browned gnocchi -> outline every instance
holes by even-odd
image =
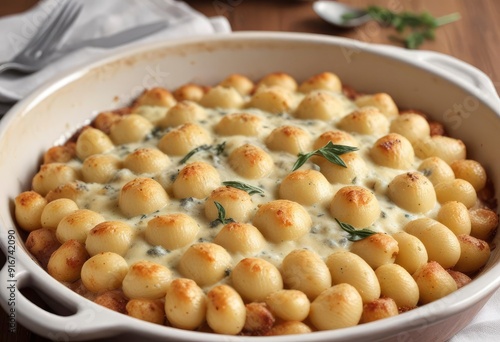
[[[34,172],[31,187],[14,198],[14,214],[19,227],[29,233],[25,246],[52,277],[97,303],[137,319],[180,329],[235,335],[268,336],[305,333],[349,327],[391,317],[439,299],[468,283],[488,262],[499,219],[491,198],[483,198],[490,183],[484,166],[472,158],[461,140],[438,133],[423,113],[402,110],[388,93],[360,94],[344,85],[334,72],[324,72],[302,80],[284,72],[275,72],[256,79],[234,73],[211,85],[184,84],[174,90],[160,87],[145,90],[126,108],[99,113],[90,125],[84,127],[69,143],[51,148],[44,154],[44,163]]]

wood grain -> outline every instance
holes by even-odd
[[[436,32],[436,40],[424,43],[421,47],[422,50],[430,50],[448,54],[474,66],[483,71],[493,82],[498,93],[500,90],[500,50],[499,46],[500,32],[500,22],[496,17],[500,11],[500,1],[496,0],[471,1],[467,0],[445,0],[437,1],[415,0],[354,0],[350,1],[341,1],[361,8],[370,4],[383,6],[398,11],[427,11],[436,16],[440,16],[455,12],[461,13],[461,20],[439,28]],[[191,0],[186,2],[202,13],[208,16],[221,15],[227,17],[234,31],[252,30],[261,31],[277,31],[306,32],[347,37],[370,43],[395,44],[388,37],[395,33],[389,28],[385,28],[371,22],[359,28],[348,30],[336,28],[319,19],[312,9],[312,1],[273,0]],[[1,323],[0,340],[6,342],[25,341],[39,342],[47,340],[19,326],[16,334],[8,333],[8,317],[3,311],[0,315]],[[37,0],[0,1],[0,16],[17,13],[28,9],[36,4]],[[26,295],[34,301],[45,306],[34,291],[26,290]],[[4,265],[5,257],[0,254],[0,264]]]
[[[461,0],[446,0],[436,1],[414,0],[401,1],[387,0],[354,0],[350,1],[340,1],[361,8],[365,7],[370,4],[382,6],[398,11],[409,11],[416,12],[427,11],[436,16],[441,16],[456,12],[461,15],[461,20],[444,26],[436,30],[436,37],[434,41],[425,42],[420,49],[436,51],[450,55],[474,66],[483,71],[493,81],[498,93],[500,89],[500,67],[497,62],[500,58],[500,50],[498,46],[500,38],[500,22],[495,18],[500,11],[500,1],[492,0],[473,1]],[[391,28],[381,27],[373,22],[352,30],[340,29],[332,26],[318,18],[312,9],[312,1],[295,1],[285,0],[277,1],[255,0],[217,0],[213,1],[197,0],[190,0],[190,5],[201,12],[210,15],[222,15],[228,18],[234,31],[251,30],[306,32],[339,36],[351,38],[366,42],[396,45],[388,38],[395,33]]]

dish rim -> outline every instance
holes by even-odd
[[[282,41],[332,44],[353,48],[399,61],[431,72],[478,98],[500,117],[499,110],[494,107],[500,104],[498,95],[491,92],[485,93],[481,90],[495,88],[490,84],[482,84],[484,74],[477,69],[462,62],[467,70],[476,74],[479,85],[466,83],[459,77],[427,65],[419,58],[408,58],[415,56],[438,56],[448,60],[453,57],[433,52],[409,51],[396,47],[360,42],[352,39],[326,36],[321,34],[272,32],[261,31],[257,32],[248,31],[210,36],[197,37],[142,44],[131,47],[123,47],[115,52],[74,68],[53,78],[17,104],[7,113],[0,123],[0,138],[2,138],[11,121],[22,117],[47,96],[55,92],[94,69],[111,63],[155,50],[184,45],[204,43],[209,44],[215,41],[223,41],[278,40]],[[425,321],[430,326],[472,306],[494,292],[500,285],[500,277],[496,277],[495,273],[500,272],[500,262],[498,262],[485,273],[474,279],[473,286],[462,288],[440,300],[392,318],[388,322],[384,321],[369,323],[350,328],[336,330],[332,337],[332,331],[314,332],[314,339],[324,341],[333,337],[338,338],[335,334],[350,336],[353,329],[363,330],[362,326],[370,328],[363,335],[395,330],[400,325],[411,327],[417,322]],[[35,282],[49,282],[50,290],[67,291],[76,299],[85,299],[51,277],[35,263],[23,248],[19,248],[22,252],[21,265]],[[197,332],[188,332],[178,329],[173,329],[172,338],[180,338],[174,331],[178,331],[182,335],[194,333],[190,338],[197,338],[211,336]],[[121,332],[127,332],[129,327],[137,325],[126,321]],[[295,338],[288,336],[287,341],[303,341],[305,335]],[[0,245],[3,251],[7,251],[6,239],[1,238]],[[271,341],[280,341],[281,337],[258,337]],[[9,227],[0,227],[0,232],[4,235]],[[156,327],[149,326],[152,332],[158,333]],[[75,307],[79,306],[79,300],[75,300]],[[246,337],[234,337],[240,340]],[[142,322],[139,326],[150,323]],[[393,329],[386,329],[388,324]],[[166,327],[158,327],[164,331]],[[461,300],[456,304],[456,298]]]

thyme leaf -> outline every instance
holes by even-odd
[[[240,182],[234,181],[224,181],[223,184],[230,187],[245,191],[250,195],[260,193],[264,193],[264,190],[260,188],[252,186],[248,184]]]
[[[339,156],[346,153],[359,150],[358,148],[350,146],[342,145],[336,145],[329,141],[325,146],[321,148],[311,152],[303,154],[299,152],[298,158],[293,167],[291,171],[294,171],[301,167],[307,160],[313,156],[322,156],[329,161],[335,164],[339,165],[343,167],[347,167],[343,160]]]
[[[349,234],[347,238],[348,240],[353,242],[361,240],[370,236],[374,234],[376,234],[377,233],[367,228],[361,229],[357,229],[355,228],[351,225],[347,223],[342,222],[335,218],[336,222],[339,224],[340,228]]]
[[[224,208],[219,202],[215,201],[214,202],[214,203],[218,211],[218,218],[211,222],[211,226],[214,227],[218,225],[218,223],[222,223],[224,225],[233,222],[235,222],[234,219],[230,218],[226,218],[226,213]]]
[[[197,147],[190,151],[179,161],[179,165],[186,163],[193,155],[201,151],[208,151],[212,149],[216,151],[215,152],[217,156],[223,153],[225,146],[226,142],[222,142],[221,144],[213,145],[208,145],[204,144]]]
[[[188,160],[195,154],[201,151],[205,151],[210,149],[212,147],[209,145],[204,144],[193,149],[184,156],[179,162],[179,164],[184,164]]]

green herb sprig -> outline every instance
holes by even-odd
[[[367,228],[361,229],[357,229],[355,228],[351,225],[347,223],[342,222],[335,218],[336,221],[339,225],[341,229],[345,231],[349,234],[347,238],[348,240],[353,242],[361,240],[370,236],[374,234],[376,234],[377,233]]]
[[[186,163],[193,155],[201,151],[205,151],[214,150],[217,156],[223,153],[225,146],[226,142],[222,142],[221,144],[213,145],[206,145],[206,144],[199,146],[195,148],[189,152],[179,161],[179,165]]]
[[[385,8],[378,6],[368,6],[365,12],[374,20],[383,25],[392,27],[401,35],[389,37],[393,40],[402,42],[407,49],[416,49],[427,40],[433,40],[435,37],[435,30],[439,27],[452,22],[459,20],[461,17],[459,13],[453,13],[437,18],[433,16],[428,12],[417,13],[407,12],[408,11],[397,13]],[[359,16],[347,14],[343,16],[343,20],[349,20]]]
[[[235,181],[224,181],[223,184],[227,186],[242,190],[246,192],[251,195],[254,194],[260,194],[264,193],[264,190],[260,188],[244,183]]]
[[[343,160],[339,156],[346,153],[356,151],[359,149],[351,146],[341,145],[336,145],[329,141],[325,146],[321,148],[311,152],[303,154],[299,153],[297,160],[293,166],[292,171],[294,171],[301,167],[307,160],[313,156],[322,156],[329,161],[335,164],[339,165],[343,167],[347,167]]]
[[[233,222],[235,222],[234,219],[230,218],[226,218],[226,212],[224,208],[219,202],[215,201],[214,202],[218,212],[218,218],[211,222],[211,227],[214,227],[221,223],[224,225]]]

